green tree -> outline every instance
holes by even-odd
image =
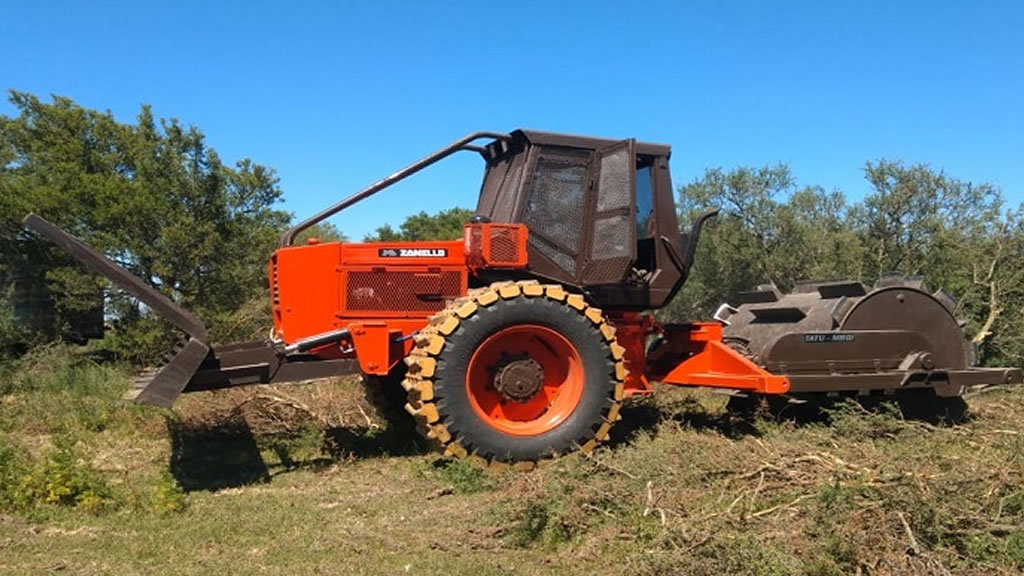
[[[1004,202],[998,190],[987,184],[977,185],[952,178],[923,164],[905,166],[901,162],[882,160],[865,165],[865,176],[873,190],[854,213],[852,225],[865,244],[865,273],[873,278],[892,270],[914,275],[928,271],[933,276],[965,268],[971,257],[969,248],[989,233],[989,226],[1000,221]]]
[[[473,210],[455,207],[432,215],[422,211],[407,218],[397,231],[387,224],[377,228],[375,232],[364,237],[365,242],[400,241],[451,240],[462,238],[464,226],[474,214]]]
[[[844,255],[852,248],[844,245],[855,239],[851,234],[842,235],[846,214],[845,198],[838,192],[827,193],[820,187],[798,187],[788,166],[780,164],[761,168],[741,167],[730,170],[710,169],[701,177],[681,188],[679,206],[681,222],[690,222],[697,215],[713,207],[722,209],[720,216],[702,235],[693,268],[684,290],[665,313],[672,318],[706,318],[720,304],[741,292],[767,282],[773,282],[785,290],[811,275],[827,277],[847,273],[856,260]]]
[[[273,170],[244,158],[233,166],[225,165],[196,126],[185,127],[176,119],[156,121],[149,107],[143,105],[134,124],[118,122],[111,113],[86,109],[63,97],[55,96],[49,104],[30,94],[11,91],[9,100],[19,112],[16,117],[0,117],[0,237],[3,244],[0,273],[29,262],[40,263],[57,310],[51,332],[65,334],[70,319],[95,303],[98,288],[105,289],[108,310],[121,322],[112,342],[128,356],[145,356],[164,347],[165,334],[139,303],[84,272],[55,247],[24,234],[19,218],[32,210],[97,247],[152,286],[205,318],[215,333],[234,312],[265,293],[265,261],[290,217],[275,207],[282,195]]]
[[[327,221],[323,221],[314,225],[298,234],[294,242],[295,245],[302,245],[307,243],[309,239],[316,238],[320,243],[335,242],[342,242],[347,241],[347,237],[334,225]]]

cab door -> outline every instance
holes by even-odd
[[[635,193],[636,163],[635,140],[628,139],[595,151],[590,172],[587,197],[585,238],[580,283],[586,286],[621,283],[636,259],[636,210]]]

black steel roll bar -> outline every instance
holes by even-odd
[[[293,244],[295,238],[300,232],[364,199],[461,150],[473,151],[485,154],[486,148],[470,144],[476,140],[483,138],[507,141],[511,139],[511,135],[494,132],[481,131],[471,133],[430,155],[372,184],[360,191],[292,227],[283,234],[281,240],[281,246],[285,247]]]

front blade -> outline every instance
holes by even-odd
[[[128,394],[128,398],[139,404],[146,404],[170,409],[176,399],[188,384],[210,351],[209,346],[191,337],[181,350],[166,364],[150,377],[143,377],[137,381],[135,390]]]
[[[35,214],[30,214],[24,218],[24,225],[59,246],[89,269],[107,278],[161,315],[189,336],[186,343],[169,362],[149,376],[140,379],[135,390],[129,394],[135,402],[169,408],[191,380],[196,371],[210,352],[206,327],[203,322],[140,278],[132,274],[89,245]]]

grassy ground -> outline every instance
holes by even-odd
[[[1024,574],[1024,390],[993,391],[970,398],[972,419],[954,427],[904,419],[892,408],[867,411],[854,404],[837,404],[830,424],[762,419],[749,423],[727,415],[721,397],[682,390],[661,390],[655,399],[631,404],[611,443],[590,457],[575,455],[544,464],[532,472],[491,472],[437,458],[399,426],[388,427],[365,402],[352,381],[197,395],[183,399],[174,415],[122,404],[116,399],[129,384],[121,373],[55,348],[0,376],[0,574],[37,574],[52,571],[74,574],[723,574]]]

